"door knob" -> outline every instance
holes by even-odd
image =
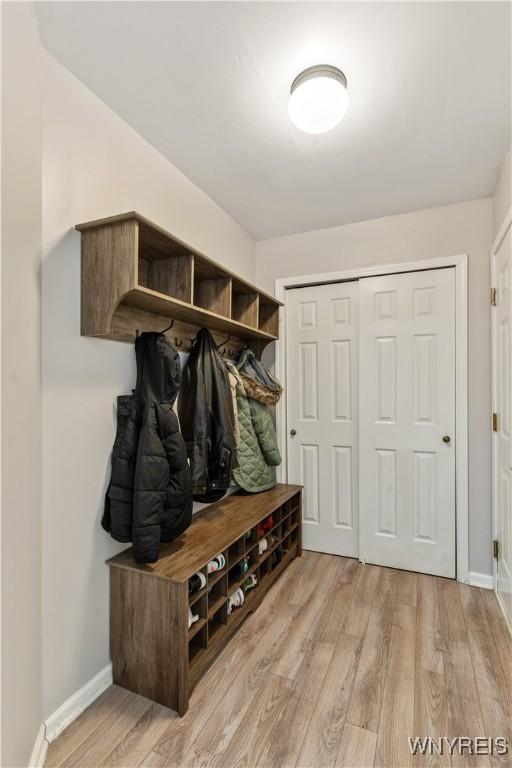
[[[451,439],[449,435],[443,435],[442,440],[445,444],[449,444],[451,441]]]
[[[291,429],[290,431],[290,435],[293,436],[297,435],[296,434],[296,430],[295,429]]]

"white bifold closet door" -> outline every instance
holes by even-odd
[[[455,545],[455,270],[448,268],[361,279],[359,283],[359,442],[360,469],[359,492],[360,559],[372,563],[453,578],[456,574]]]
[[[303,484],[303,547],[311,550],[356,557],[358,550],[357,507],[357,389],[357,360],[358,286],[356,281],[335,284],[317,285],[287,291],[286,304],[287,383],[288,481]]]

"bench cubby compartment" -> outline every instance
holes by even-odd
[[[207,608],[208,616],[209,620],[227,600],[228,595],[227,586],[227,573],[224,573],[222,577],[216,581],[208,593]]]
[[[189,664],[193,664],[198,656],[204,653],[207,645],[207,627],[205,626],[189,641],[188,654]]]
[[[203,590],[201,590],[201,595],[194,601],[190,603],[190,608],[193,615],[198,615],[202,619],[206,619],[208,611],[208,594]],[[189,629],[190,633],[196,626],[196,622]]]
[[[240,538],[231,545],[228,550],[228,564],[230,568],[233,565],[244,555],[245,551],[245,543],[244,538]]]

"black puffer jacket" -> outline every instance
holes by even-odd
[[[170,542],[190,525],[192,510],[191,476],[184,442],[179,430],[178,419],[172,407],[176,399],[181,379],[181,369],[178,353],[163,334],[144,333],[136,340],[137,384],[133,395],[118,397],[117,432],[112,454],[112,477],[106,496],[102,525],[117,541],[126,542],[132,541],[134,558],[139,562],[155,562],[158,558],[160,542]]]
[[[227,369],[211,335],[207,329],[201,329],[194,344],[183,372],[183,377],[178,404],[178,411],[183,436],[186,443],[191,466],[194,499],[203,502],[216,501],[226,493],[231,481],[231,471],[235,448],[235,425],[232,398]]]

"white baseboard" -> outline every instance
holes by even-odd
[[[470,585],[493,590],[494,588],[494,579],[492,575],[473,571],[470,571],[468,575],[468,582]]]
[[[39,729],[33,749],[29,764],[30,768],[43,768],[46,757],[48,747],[48,743],[45,737],[45,727],[43,723]]]
[[[113,683],[112,665],[109,664],[71,696],[56,710],[45,720],[45,734],[47,743],[54,741],[61,732],[72,722],[97,698]]]

